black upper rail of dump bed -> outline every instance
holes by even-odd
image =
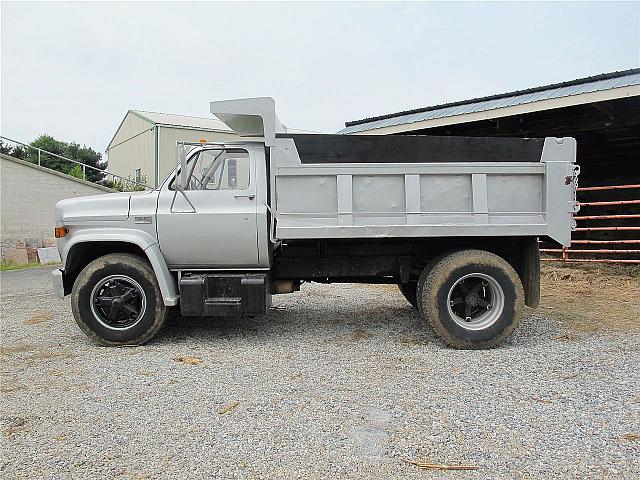
[[[395,135],[347,135],[325,134],[294,134],[278,133],[275,138],[289,138],[293,139],[303,164],[336,163],[396,163],[451,162],[540,162],[544,140],[540,138],[523,139],[519,138]]]

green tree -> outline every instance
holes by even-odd
[[[78,165],[61,158],[47,154],[44,151],[74,160],[102,170],[106,169],[106,165],[102,160],[102,155],[89,147],[83,146],[73,142],[69,143],[56,139],[49,135],[41,135],[29,144],[33,147],[41,149],[40,156],[40,163],[42,166],[68,174]],[[104,177],[104,173],[86,167],[86,180],[94,182],[100,182]],[[27,160],[33,163],[38,163],[38,151],[30,147],[27,152]]]
[[[0,138],[0,153],[7,155],[10,155],[11,153],[12,148],[8,145],[2,140]]]
[[[106,170],[106,162],[102,162],[102,154],[89,147],[81,146],[73,141],[68,146],[66,150],[66,156],[73,159],[101,170]],[[105,178],[105,176],[102,172],[88,168],[85,169],[86,176],[86,180],[97,183]]]
[[[70,175],[83,180],[84,176],[82,166],[78,165],[76,165],[67,173]]]
[[[27,160],[36,164],[40,163],[41,166],[49,168],[65,173],[69,173],[74,164],[63,159],[43,152],[45,151],[62,156],[65,156],[65,143],[55,139],[48,135],[41,135],[29,144],[33,147],[27,150]],[[45,150],[39,153],[35,148]]]
[[[26,159],[26,154],[25,147],[18,145],[12,147],[8,144],[4,142],[0,138],[0,153],[12,156],[19,159]]]

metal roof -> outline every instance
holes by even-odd
[[[492,110],[526,104],[532,104],[540,101],[580,95],[594,92],[614,89],[624,87],[640,85],[640,68],[598,75],[555,84],[495,95],[427,107],[353,121],[345,122],[345,128],[337,133],[344,134],[355,133],[388,127],[415,123],[439,118],[450,117]]]
[[[143,111],[137,110],[130,110],[130,112],[139,116],[155,125],[172,126],[179,127],[222,131],[227,132],[231,132],[230,128],[217,118],[210,118],[182,115]]]

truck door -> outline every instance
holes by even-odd
[[[249,149],[227,146],[213,146],[201,150],[190,156],[188,166],[189,177],[183,192],[177,191],[175,178],[164,184],[159,195],[157,211],[157,231],[160,248],[169,266],[173,268],[231,268],[254,267],[258,264],[257,231],[257,209],[255,171],[255,154]]]

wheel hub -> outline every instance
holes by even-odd
[[[475,293],[469,293],[465,298],[465,303],[473,307],[477,306],[479,303],[480,297]]]
[[[488,327],[498,320],[504,307],[504,293],[501,287],[493,277],[482,273],[474,273],[463,276],[454,283],[450,289],[447,300],[449,314],[451,319],[463,328],[471,330],[480,330]]]
[[[111,309],[112,308],[121,309],[122,306],[124,302],[122,298],[123,297],[114,297],[112,301]]]
[[[104,326],[110,329],[121,330],[133,327],[144,315],[146,308],[146,297],[140,284],[130,277],[123,275],[113,275],[103,279],[96,284],[91,295],[91,309],[96,319]]]

